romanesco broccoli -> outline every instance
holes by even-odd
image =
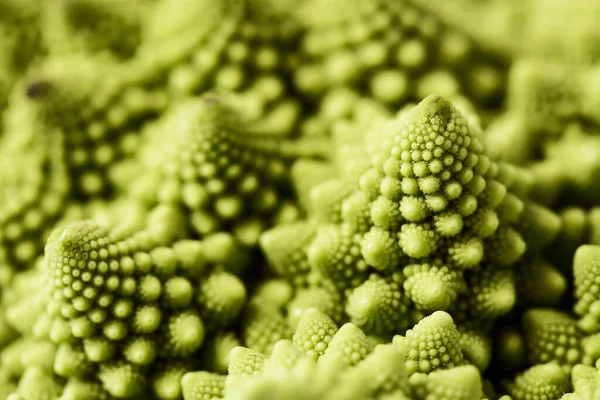
[[[293,400],[594,400],[600,396],[600,275],[599,96],[597,6],[586,0],[457,0],[442,3],[429,0],[53,0],[0,0],[0,400]]]

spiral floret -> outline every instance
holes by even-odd
[[[46,310],[38,320],[38,330],[60,346],[54,366],[55,373],[68,378],[96,376],[110,395],[126,398],[142,394],[149,382],[149,368],[154,365],[169,365],[176,369],[161,370],[152,380],[153,389],[160,397],[174,390],[169,382],[184,373],[179,363],[189,362],[198,356],[208,331],[230,327],[245,303],[245,287],[233,273],[239,260],[235,261],[232,269],[227,252],[220,252],[217,246],[226,242],[209,237],[206,242],[181,240],[181,230],[173,229],[172,222],[182,221],[178,209],[160,206],[148,216],[148,227],[124,226],[103,226],[92,220],[77,222],[56,229],[49,238],[46,248],[46,265],[50,294]],[[210,264],[226,269],[210,272]],[[210,250],[202,246],[212,240]],[[215,296],[215,284],[220,288]]]

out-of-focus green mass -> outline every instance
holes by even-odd
[[[372,102],[389,107],[394,111],[407,102],[416,102],[433,93],[463,100],[483,110],[499,106],[504,94],[507,63],[503,57],[480,46],[470,37],[420,6],[418,1],[398,1],[380,0],[374,1],[306,0],[299,8],[300,19],[308,28],[300,43],[299,65],[294,74],[294,80],[299,90],[312,101],[318,110],[316,117],[306,121],[305,128],[306,132],[327,131],[330,124],[341,117],[350,117],[360,112],[360,98],[367,98]]]
[[[580,0],[566,1],[558,0],[459,0],[441,3],[431,0],[415,0],[422,6],[437,13],[442,19],[461,26],[464,30],[489,46],[505,53],[515,53],[520,56],[535,56],[556,59],[567,62],[597,63],[600,59],[600,36],[597,25],[597,17],[600,5],[596,1]]]
[[[585,0],[0,0],[0,400],[320,400],[596,400],[600,394],[600,2]]]

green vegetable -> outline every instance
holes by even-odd
[[[516,400],[533,399],[560,399],[563,394],[571,391],[571,384],[566,373],[556,364],[540,364],[530,368],[516,377],[515,381],[508,385],[509,394]]]
[[[63,0],[0,0],[0,400],[216,400],[220,399],[463,400],[592,400],[600,396],[600,188],[598,184],[600,114],[596,6],[587,1],[461,0],[440,3],[429,0]]]
[[[111,56],[124,59],[133,56],[141,41],[142,24],[148,12],[150,0],[135,0],[126,2],[108,3],[96,0],[61,0],[50,6],[46,6],[43,14],[42,33],[42,42],[51,54],[61,54],[80,52],[105,52]]]
[[[526,251],[534,255],[554,239],[560,227],[560,219],[549,210],[528,200],[525,193],[529,183],[510,166],[493,162],[484,153],[477,128],[452,105],[441,97],[431,96],[413,109],[403,112],[386,124],[374,123],[365,144],[369,159],[357,181],[339,179],[318,183],[312,188],[307,221],[277,227],[264,233],[261,239],[261,246],[276,273],[301,288],[311,281],[313,275],[319,278],[317,286],[336,289],[346,299],[346,311],[350,320],[370,333],[385,335],[407,328],[412,309],[430,312],[437,310],[455,310],[459,319],[465,322],[475,319],[487,324],[510,311],[516,302],[516,281],[511,269]],[[296,238],[290,247],[290,237]]]
[[[470,400],[482,398],[482,382],[478,369],[472,366],[453,366],[449,364],[429,374],[411,372],[414,361],[404,359],[415,351],[409,346],[420,347],[419,340],[426,345],[429,335],[439,334],[443,343],[437,347],[449,344],[445,331],[458,341],[458,334],[448,313],[438,312],[428,317],[407,334],[411,346],[402,341],[372,347],[363,332],[355,324],[347,323],[338,329],[324,314],[314,309],[308,309],[303,313],[293,341],[281,340],[276,343],[269,358],[251,349],[237,347],[231,351],[229,372],[225,380],[224,393],[218,385],[223,378],[207,372],[193,372],[185,374],[183,380],[185,399],[197,399],[200,393],[210,393],[215,398],[257,399],[266,394],[283,399],[301,398],[305,399],[330,398],[353,399],[367,398],[436,399],[453,398]],[[441,355],[442,360],[447,356]]]

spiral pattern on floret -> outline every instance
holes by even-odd
[[[106,391],[117,397],[129,397],[141,394],[150,377],[157,396],[171,387],[188,368],[174,367],[197,357],[206,336],[219,329],[227,329],[236,319],[245,304],[247,290],[235,275],[243,261],[238,259],[231,263],[231,252],[241,253],[241,245],[235,240],[215,235],[203,241],[181,240],[183,224],[180,211],[173,207],[159,206],[141,219],[115,226],[104,226],[92,220],[71,223],[56,229],[47,241],[45,265],[50,287],[47,309],[36,324],[36,334],[48,337],[65,349],[58,356],[61,374],[68,378],[82,375],[89,377],[97,373]],[[147,370],[158,362],[167,363],[174,368],[157,371],[151,378]],[[70,367],[78,360],[90,369]],[[226,270],[209,268],[217,264]]]

